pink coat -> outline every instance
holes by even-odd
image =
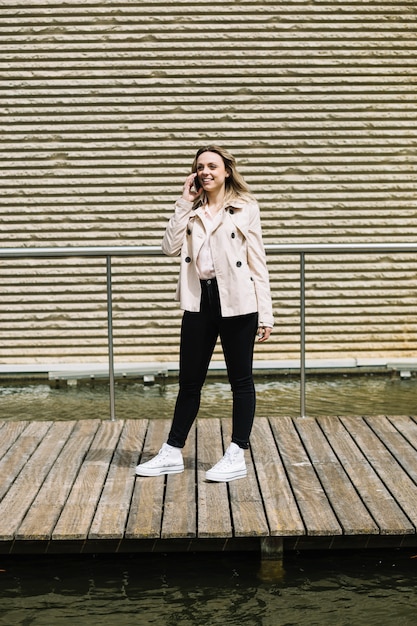
[[[259,207],[256,202],[235,202],[224,210],[219,223],[210,236],[210,246],[219,290],[222,316],[227,317],[259,312],[259,326],[273,326],[273,317],[268,272],[262,238]],[[169,256],[181,255],[181,264],[176,296],[182,309],[194,312],[200,311],[201,287],[196,262],[200,249],[206,238],[206,234],[200,208],[193,210],[192,203],[180,198],[175,205],[175,212],[168,224],[162,243],[162,251]]]

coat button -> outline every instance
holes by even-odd
[[[231,234],[231,238],[233,238],[234,239],[236,235],[235,234],[233,231]]]
[[[189,229],[187,229],[187,235],[191,235],[191,230]]]
[[[241,261],[237,261],[236,265],[237,267],[241,267],[242,266],[242,262]]]
[[[188,255],[185,259],[186,264],[187,263],[190,263],[191,261],[191,259]]]

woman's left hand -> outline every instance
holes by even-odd
[[[264,342],[268,340],[270,336],[272,329],[273,328],[268,327],[260,326],[257,331],[258,342]]]

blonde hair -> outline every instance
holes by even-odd
[[[223,160],[225,168],[229,175],[225,181],[225,204],[230,203],[234,200],[241,199],[252,201],[255,200],[247,184],[237,169],[235,157],[229,152],[220,146],[214,145],[209,145],[200,148],[196,154],[192,166],[192,171],[193,173],[197,171],[197,161],[200,155],[206,152],[213,152],[218,154]],[[198,198],[198,203],[205,200],[203,193],[203,198]]]

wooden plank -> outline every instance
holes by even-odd
[[[38,446],[31,456],[3,499],[0,503],[0,540],[12,540],[16,532],[59,454],[69,437],[76,423],[75,421],[54,422],[43,437],[38,437]],[[34,427],[39,427],[39,423],[34,423]]]
[[[379,438],[363,419],[359,420],[357,418],[352,435],[366,457],[402,509],[414,526],[414,532],[417,525],[417,486],[405,472],[399,463],[390,452]],[[352,426],[352,418],[346,417],[340,418],[351,433]]]
[[[360,448],[383,482],[414,526],[414,533],[417,522],[417,486],[404,471],[396,460],[381,441],[369,427],[363,419],[357,419],[349,417],[342,417],[341,420],[353,437]],[[406,529],[402,532],[407,532]]]
[[[98,427],[98,420],[83,420],[77,422],[70,436],[66,442],[49,473],[33,501],[29,510],[15,535],[16,540],[46,540],[50,538],[54,527],[76,477],[82,462]]]
[[[164,476],[146,477],[137,476],[135,481],[132,500],[125,535],[127,539],[140,539],[159,538],[161,531],[163,504],[164,493],[166,477]],[[142,440],[143,452],[139,462],[145,462],[157,454],[163,444],[167,439],[171,423],[170,420],[149,420],[144,447]]]
[[[196,536],[196,448],[196,438],[195,427],[193,427],[189,434],[186,444],[183,450],[184,466],[184,472],[167,476],[162,525],[161,537],[165,539],[170,538],[192,538]]]
[[[401,466],[415,483],[417,483],[417,454],[416,450],[409,442],[394,426],[391,420],[381,416],[377,417],[373,416],[364,418],[366,422],[384,443],[386,447],[397,460]]]
[[[128,517],[132,494],[135,482],[135,467],[138,461],[139,452],[142,448],[148,422],[144,420],[136,420],[132,419],[125,422],[117,447],[114,454],[88,537],[92,539],[119,539],[123,538]]]
[[[124,424],[121,420],[112,421],[108,420],[101,422],[71,490],[52,535],[52,540],[83,540],[87,538],[92,521],[118,440]]]
[[[226,538],[232,536],[232,528],[227,483],[208,482],[205,478],[205,472],[213,466],[224,455],[220,420],[216,418],[197,419],[197,525],[198,529],[197,533],[199,538]]]
[[[27,421],[19,421],[5,420],[0,422],[0,460],[7,453],[10,447],[27,427],[31,423]],[[0,476],[4,477],[4,472],[0,471]]]
[[[269,536],[269,528],[266,517],[263,502],[255,474],[251,455],[249,450],[245,452],[245,459],[247,467],[247,477],[229,482],[228,485],[234,533],[235,537],[252,537],[256,536],[261,537]],[[232,430],[232,422],[230,418],[221,420],[222,426],[224,449],[226,449],[230,443]]]
[[[393,425],[402,435],[409,442],[411,446],[417,450],[417,424],[413,418],[408,416],[392,416],[388,418]]]
[[[272,430],[280,452],[299,508],[306,528],[309,535],[342,535],[342,530],[336,518],[332,508],[296,430],[291,418],[284,417],[270,419]]]
[[[5,494],[16,479],[20,472],[25,466],[33,453],[53,423],[44,421],[39,423],[23,422],[14,422],[16,426],[6,430],[2,429],[2,433],[7,441],[5,445],[6,452],[0,462],[0,474],[1,478],[0,487],[0,498],[3,498]]]
[[[298,507],[279,454],[268,420],[264,418],[255,418],[251,436],[251,449],[254,461],[254,466],[259,483],[271,535],[278,536],[305,535],[305,528]]]
[[[323,487],[341,525],[345,534],[353,535],[360,534],[379,534],[379,529],[366,508],[340,462],[323,433],[315,419],[305,418],[293,421],[302,440]]]
[[[351,435],[338,418],[332,417],[319,417],[318,421],[321,427],[349,477],[357,490],[362,500],[378,526],[381,534],[390,535],[409,533],[413,533],[413,527],[367,459],[358,447]],[[350,428],[355,429],[354,420]]]

